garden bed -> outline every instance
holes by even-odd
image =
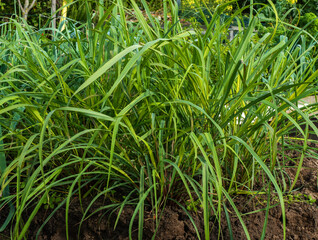
[[[318,239],[318,193],[317,186],[318,164],[318,158],[305,157],[302,169],[294,191],[284,196],[286,211],[286,239]],[[80,238],[77,237],[79,224],[82,217],[81,205],[76,197],[71,202],[69,213],[69,233],[70,239],[80,239],[84,240],[95,239],[129,239],[128,229],[130,221],[134,211],[134,207],[125,207],[119,219],[118,224],[114,231],[113,227],[117,217],[116,212],[111,215],[101,211],[91,217],[82,224],[81,229]],[[195,229],[185,212],[179,207],[171,203],[165,209],[162,215],[158,230],[155,238],[168,240],[179,239],[198,239]],[[234,198],[234,202],[241,213],[251,238],[252,239],[260,239],[264,224],[266,213],[266,194],[255,194],[254,196],[246,195],[239,195]],[[60,209],[45,226],[39,235],[39,240],[62,240],[66,239],[65,234],[66,230],[65,217],[65,209]],[[271,202],[272,207],[269,211],[265,239],[283,239],[283,223],[281,210],[276,195],[271,195]],[[29,230],[28,239],[36,239],[36,233],[48,216],[51,210],[42,208],[33,221]],[[247,239],[239,220],[229,207],[229,215],[231,219],[231,224],[232,234],[234,239]],[[155,231],[154,213],[150,211],[145,211],[144,235],[144,239],[150,239]],[[204,239],[204,232],[203,215],[201,211],[190,211],[190,212],[202,239]],[[226,216],[223,211],[221,221],[221,226],[220,239],[231,239]],[[211,239],[218,239],[219,230],[218,223],[215,216],[210,216]],[[286,168],[286,172],[292,183],[296,173],[296,167],[290,162],[291,167]],[[285,157],[295,158],[299,157],[299,152],[295,151],[290,151],[285,153]],[[138,224],[135,220],[132,233],[132,239],[138,239],[137,233]],[[309,151],[317,151],[318,147],[318,143],[308,143]],[[100,200],[94,204],[91,212],[104,205],[104,201]],[[4,233],[0,235],[3,240],[10,239],[9,228]],[[91,201],[87,199],[82,202],[84,209]],[[24,218],[27,220],[28,216],[32,211],[26,211]],[[2,208],[1,216],[5,215],[6,211]],[[301,142],[295,142],[295,144],[301,144]],[[278,158],[283,159],[282,154]]]

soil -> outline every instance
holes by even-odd
[[[318,191],[317,186],[318,164],[317,158],[305,157],[299,179],[293,191],[285,198],[286,218],[286,239],[318,240]],[[80,234],[78,238],[78,229],[82,214],[79,202],[76,198],[71,202],[69,216],[69,240],[79,239],[84,240],[124,240],[129,239],[128,230],[130,220],[134,211],[133,207],[125,207],[120,217],[115,231],[113,228],[117,216],[116,212],[110,215],[109,213],[100,211],[91,217],[82,224]],[[165,211],[161,212],[162,216],[155,239],[166,240],[198,239],[196,231],[193,225],[183,210],[176,206],[166,206]],[[257,211],[266,207],[266,199],[260,195],[249,197],[245,195],[241,195],[233,199],[240,212],[248,230],[251,239],[261,239],[266,211]],[[60,209],[44,227],[39,236],[38,240],[65,240],[65,209]],[[275,206],[269,210],[265,239],[283,239],[283,222],[281,209],[276,198],[273,194],[271,203]],[[228,222],[225,213],[222,213],[220,228],[216,216],[210,218],[211,239],[231,239]],[[228,210],[233,239],[247,239],[239,220],[232,209],[229,206]],[[37,231],[49,214],[49,210],[41,209],[32,223],[28,234],[27,239],[36,239],[36,235]],[[154,213],[146,210],[143,234],[143,239],[151,239],[155,231]],[[192,218],[196,225],[199,234],[204,240],[203,216],[200,211],[195,212],[191,211]],[[287,168],[286,173],[290,182],[294,180],[297,166]],[[138,239],[138,215],[133,226],[132,239]],[[292,159],[300,155],[295,151],[289,151],[285,156],[279,154],[279,160],[285,157]],[[9,239],[10,232],[8,228],[4,233],[0,233],[0,239],[3,240]],[[308,152],[318,147],[317,143],[309,143]],[[103,202],[97,202],[92,209],[93,211],[104,205]],[[0,215],[5,214],[6,210],[0,208]],[[294,165],[291,159],[287,164]],[[88,201],[83,203],[84,207],[90,202]]]

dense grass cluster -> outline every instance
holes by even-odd
[[[151,209],[156,217],[167,204],[178,204],[186,211],[201,207],[204,214],[205,235],[197,238],[210,239],[209,218],[212,213],[218,217],[230,207],[241,220],[232,198],[236,194],[252,194],[259,191],[277,194],[284,215],[284,194],[292,190],[296,181],[290,183],[284,172],[285,163],[277,158],[277,153],[290,138],[290,134],[296,128],[304,142],[301,159],[295,160],[299,171],[306,152],[309,129],[316,135],[318,130],[309,116],[318,111],[317,103],[299,108],[298,104],[303,97],[315,95],[317,90],[317,41],[307,36],[304,31],[299,31],[289,38],[281,35],[279,44],[273,45],[271,41],[275,33],[267,33],[260,39],[254,30],[259,23],[257,16],[250,20],[250,24],[229,42],[227,30],[233,18],[240,15],[239,11],[224,23],[218,18],[227,5],[219,6],[203,34],[201,29],[187,30],[179,23],[177,6],[173,2],[165,3],[163,23],[152,17],[146,4],[147,20],[132,0],[137,23],[125,21],[127,12],[119,0],[94,23],[89,19],[85,24],[70,21],[62,32],[57,29],[51,37],[52,29],[44,28],[38,30],[12,19],[1,25],[0,50],[0,197],[0,207],[10,207],[12,217],[12,239],[23,239],[34,217],[41,206],[52,201],[55,205],[55,211],[62,206],[66,206],[66,223],[70,201],[75,195],[82,199],[90,198],[92,206],[99,197],[109,199],[109,204],[98,210],[119,210],[119,215],[126,204],[135,206],[134,218],[139,218],[139,236],[141,240],[145,209]],[[32,209],[32,215],[25,220],[22,216],[26,209]],[[261,189],[253,187],[258,180],[264,184]],[[241,221],[248,240],[249,235],[243,221]],[[167,18],[168,7],[171,12],[171,22]],[[87,217],[88,210],[83,213],[83,220]],[[158,227],[160,218],[154,218]],[[128,229],[132,231],[133,218]],[[86,10],[91,20],[90,10]],[[56,203],[56,195],[61,197]]]

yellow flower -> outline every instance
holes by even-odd
[[[226,10],[228,11],[232,11],[233,9],[232,5],[228,5],[230,6],[227,6]]]
[[[286,0],[291,4],[293,4],[297,3],[297,0]]]
[[[195,4],[196,2],[199,3],[200,6],[204,6],[206,3],[208,6],[210,2],[211,4],[210,0],[182,0],[183,7],[184,6],[186,6],[186,8],[191,8],[189,9],[195,8],[196,4]],[[231,0],[214,0],[213,3],[213,7],[217,7],[215,6],[218,5],[226,3],[230,1]],[[227,6],[226,10],[231,11],[233,7],[230,5],[228,6]],[[287,0],[290,1],[296,1],[294,0]]]

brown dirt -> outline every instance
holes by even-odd
[[[101,213],[87,220],[82,226],[82,230],[79,239],[77,236],[78,225],[81,218],[81,214],[78,210],[78,205],[74,203],[71,208],[69,219],[69,235],[71,240],[75,239],[88,240],[124,240],[128,239],[128,226],[133,212],[133,208],[126,208],[121,215],[118,225],[114,232],[112,228],[116,215],[108,220],[106,216],[103,218]],[[313,205],[303,202],[286,205],[287,231],[287,239],[295,239],[311,240],[318,239],[318,212],[317,205]],[[175,207],[166,207],[155,239],[166,240],[183,240],[181,239],[193,240],[198,239],[194,227],[183,211]],[[39,239],[42,240],[65,240],[65,227],[64,212],[62,211],[57,213],[53,219],[48,223],[41,233]],[[268,225],[265,239],[283,239],[282,216],[280,208],[277,206],[269,211]],[[260,239],[263,227],[265,215],[265,210],[258,213],[242,216],[249,232],[251,239]],[[243,229],[238,219],[232,213],[231,223],[234,239],[246,239]],[[151,239],[154,232],[154,224],[151,218],[145,221],[144,234],[144,239]],[[227,222],[223,213],[221,224],[221,232],[220,239],[230,239]],[[36,231],[38,227],[42,224],[44,214],[35,220],[27,239],[35,239]],[[202,240],[204,232],[202,215],[198,214],[194,214],[193,218],[196,223]],[[255,210],[252,201],[248,204],[239,204],[237,199],[240,212]],[[218,227],[211,220],[211,239],[218,239]],[[138,239],[137,234],[137,226],[134,224],[132,239]],[[244,197],[240,197],[241,203],[245,203]]]
[[[292,201],[288,201],[288,195],[285,200],[286,216],[286,239],[318,240],[318,191],[317,186],[318,164],[317,158],[305,156],[299,180],[295,187],[295,190],[290,193],[289,197]],[[102,211],[94,215],[82,224],[80,237],[77,237],[78,226],[82,216],[81,209],[78,201],[75,198],[71,203],[69,215],[69,235],[71,240],[79,239],[84,240],[91,240],[95,239],[100,240],[124,240],[128,239],[128,229],[130,220],[134,210],[133,207],[126,207],[120,216],[117,228],[113,230],[114,223],[117,217],[116,213],[111,215]],[[166,240],[198,239],[195,229],[188,217],[181,209],[175,206],[167,206],[163,213],[155,239]],[[240,212],[250,235],[251,239],[260,239],[262,232],[266,212],[262,211],[251,213],[253,211],[267,207],[263,196],[250,197],[244,196],[238,196],[234,200]],[[65,210],[60,209],[46,225],[40,234],[39,240],[65,240]],[[265,239],[283,239],[283,232],[282,213],[279,205],[269,209],[269,215]],[[221,228],[219,229],[215,216],[210,217],[211,239],[230,239],[229,229],[224,212],[221,217]],[[233,210],[229,206],[229,212],[232,231],[233,235],[233,239],[246,239],[243,229]],[[27,239],[35,239],[36,233],[38,229],[49,214],[48,210],[42,209],[33,221]],[[151,239],[155,231],[154,213],[146,211],[143,235],[145,239]],[[192,217],[198,229],[201,239],[204,239],[204,233],[202,212],[191,212]],[[287,168],[286,173],[289,177],[291,183],[294,180],[297,166]],[[299,153],[292,151],[288,151],[285,157],[292,159],[299,158]],[[132,239],[138,239],[137,235],[138,233],[137,226],[138,216],[133,226]],[[318,145],[314,143],[309,143],[308,154],[313,149],[317,149]],[[0,235],[1,240],[9,239],[9,229],[6,232]],[[104,204],[103,202],[99,202],[94,205],[92,212]],[[277,203],[277,198],[273,194],[272,201],[273,204]],[[289,160],[286,164],[294,165],[293,161]],[[5,212],[5,208],[0,211],[0,217]],[[279,154],[279,159],[282,160],[283,156]],[[86,206],[89,202],[84,203]]]

